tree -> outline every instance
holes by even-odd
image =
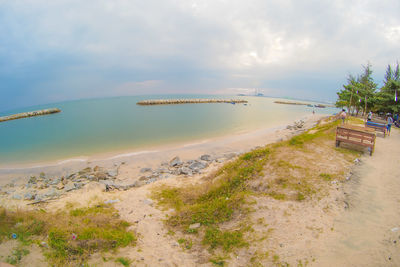
[[[400,102],[397,98],[400,91],[400,74],[399,63],[397,63],[394,72],[389,64],[386,71],[384,82],[384,85],[377,94],[376,97],[375,109],[380,112],[389,113],[395,114],[400,112]]]
[[[367,62],[367,66],[363,66],[364,71],[359,78],[359,84],[360,84],[358,93],[360,106],[363,111],[363,114],[367,114],[368,108],[371,109],[375,99],[374,100],[374,95],[377,88],[377,84],[373,82],[371,64]]]
[[[363,66],[363,73],[356,77],[350,74],[347,79],[347,85],[343,85],[343,89],[337,93],[338,97],[336,104],[337,107],[347,107],[350,114],[358,114],[361,109],[365,115],[368,109],[373,106],[374,100],[374,94],[378,85],[374,83],[372,76],[372,71],[370,63],[365,66]]]

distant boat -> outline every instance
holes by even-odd
[[[326,106],[321,104],[317,104],[319,105],[315,105],[315,107],[320,108],[326,108]]]

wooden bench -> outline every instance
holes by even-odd
[[[340,147],[339,146],[341,142],[369,147],[368,148],[371,156],[374,150],[376,134],[375,135],[375,130],[360,126],[350,125],[346,125],[342,126],[338,126],[336,130],[336,147]]]
[[[365,124],[366,127],[372,128],[378,131],[382,132],[384,137],[386,136],[386,132],[387,128],[385,123],[383,123],[375,121],[366,121]]]

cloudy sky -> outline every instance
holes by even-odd
[[[231,94],[253,92],[255,88],[267,95],[331,101],[336,99],[336,92],[346,80],[348,73],[357,74],[368,61],[372,64],[375,81],[381,83],[387,63],[393,64],[400,59],[400,0],[394,0],[240,0],[157,0],[56,0],[0,0],[0,111],[20,107],[73,99],[127,95],[182,93],[192,94],[205,93]]]

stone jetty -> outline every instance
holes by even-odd
[[[327,106],[331,107],[335,107],[334,106],[330,105],[325,105],[319,104],[313,105],[305,103],[298,102],[294,102],[278,101],[274,101],[274,103],[279,104],[296,105],[305,105],[318,108],[326,108]]]
[[[305,103],[296,102],[292,102],[280,101],[274,101],[274,103],[281,104],[296,105],[309,105]]]
[[[206,103],[230,103],[234,104],[239,103],[245,103],[249,102],[247,100],[237,99],[159,99],[157,100],[145,100],[137,102],[137,105],[157,105],[178,104],[187,104]]]
[[[27,112],[21,113],[16,114],[2,117],[0,117],[0,122],[24,118],[36,116],[46,115],[50,114],[57,113],[61,112],[61,110],[57,108],[50,108],[52,109],[47,109],[36,111]]]

